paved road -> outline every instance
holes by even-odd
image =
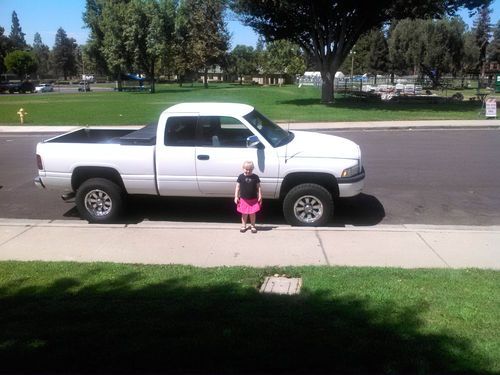
[[[367,174],[365,194],[337,202],[334,225],[417,224],[484,225],[500,225],[500,133],[497,129],[482,130],[371,131],[338,131],[328,132],[350,138],[362,146]],[[36,172],[34,149],[37,142],[54,134],[18,134],[0,133],[0,217],[56,220],[61,219],[79,220],[73,204],[61,202],[58,192],[38,191],[31,182]],[[221,199],[136,198],[131,200],[125,222],[140,222],[146,219],[154,221],[199,221],[231,223],[236,220],[231,200]],[[270,224],[284,224],[279,203],[267,202],[260,219]]]

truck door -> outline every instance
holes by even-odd
[[[276,150],[270,146],[263,148],[247,148],[246,139],[254,134],[246,125],[236,118],[223,116],[200,116],[197,129],[198,143],[196,150],[196,169],[199,189],[203,195],[224,196],[233,196],[237,177],[242,171],[242,165],[244,161],[249,160],[254,162],[255,168],[254,173],[260,176],[263,196],[269,198],[274,198],[279,172],[279,163]]]
[[[163,196],[199,196],[200,194],[197,181],[195,157],[196,129],[198,114],[173,116],[168,117],[165,129],[164,139],[162,144],[157,144],[156,155],[156,160],[157,182],[159,194]]]

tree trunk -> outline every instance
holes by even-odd
[[[205,68],[204,71],[204,87],[207,88],[208,88],[208,68]]]
[[[322,68],[321,72],[322,82],[322,88],[321,103],[326,104],[330,104],[334,102],[334,76],[329,69]]]
[[[150,78],[151,82],[150,87],[151,85],[150,92],[151,93],[155,93],[155,63],[154,58],[151,64],[151,71]]]
[[[429,67],[423,64],[421,64],[422,71],[431,79],[432,84],[432,88],[434,89],[440,86],[440,73],[437,69],[434,71]]]

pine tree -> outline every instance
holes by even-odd
[[[33,52],[36,57],[38,64],[38,68],[37,72],[38,76],[46,76],[49,74],[50,66],[50,50],[48,46],[43,43],[40,35],[38,32],[34,34]]]
[[[500,64],[500,21],[498,21],[493,31],[493,38],[491,42],[488,47],[487,54],[487,61],[494,63]]]
[[[479,54],[478,69],[480,72],[480,76],[484,78],[486,57],[486,53],[491,35],[490,15],[492,11],[487,5],[483,5],[480,9],[474,22],[474,32],[476,44],[479,48]]]
[[[23,33],[20,24],[17,14],[14,10],[12,16],[12,20],[11,33],[9,34],[9,38],[13,46],[13,49],[19,50],[23,50],[27,48],[28,46],[25,39],[25,33]]]
[[[70,76],[76,74],[76,67],[77,69],[76,61],[75,52],[77,45],[76,40],[72,38],[68,38],[66,33],[64,29],[59,28],[56,34],[55,43],[52,51],[53,55],[54,64],[57,71],[63,75],[65,80]]]

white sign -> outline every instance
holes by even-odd
[[[490,98],[486,99],[486,117],[497,117],[497,107],[496,98]]]

